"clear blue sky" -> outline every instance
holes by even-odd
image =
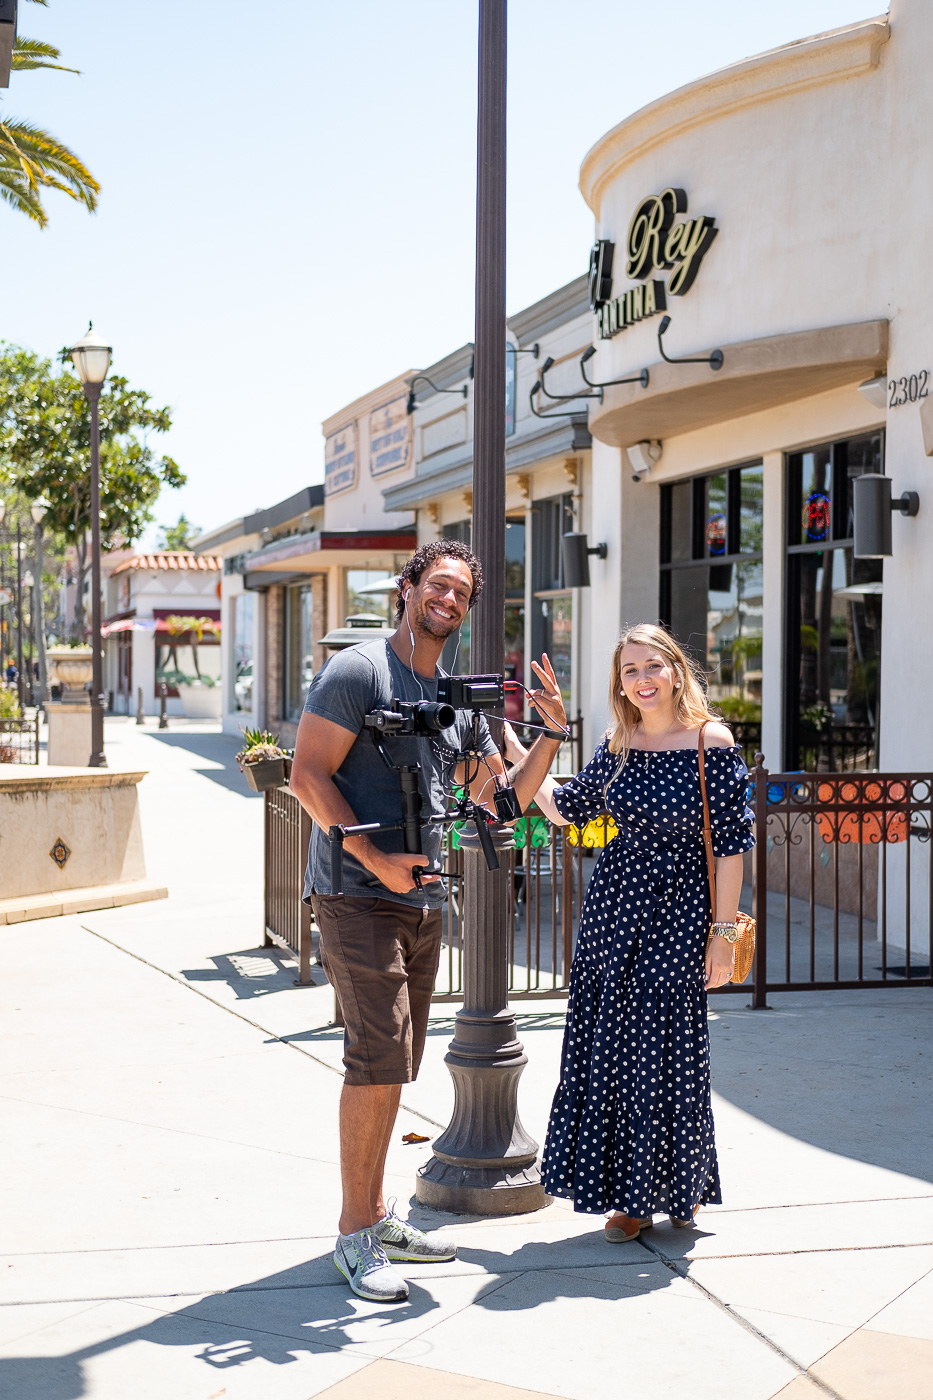
[[[173,410],[175,426],[164,445],[189,475],[187,488],[161,496],[157,519],[172,522],[182,510],[204,529],[279,499],[324,475],[320,421],[347,402],[409,367],[424,366],[472,338],[476,24],[476,0],[198,0],[162,0],[52,0],[49,9],[21,2],[20,32],[55,42],[81,74],[15,74],[3,110],[45,127],[76,150],[103,184],[99,213],[91,216],[63,196],[49,195],[50,226],[44,231],[0,205],[4,274],[0,337],[50,355],[83,332],[89,318],[113,341],[116,368]],[[619,0],[512,0],[510,8],[508,309],[518,310],[584,271],[594,229],[576,183],[582,156],[603,132],[647,102],[707,72],[756,52],[877,13],[857,0],[670,0],[663,6]]]

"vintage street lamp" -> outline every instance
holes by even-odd
[[[6,630],[6,606],[3,600],[6,596],[5,583],[4,558],[2,550],[0,550],[0,684],[5,680],[5,666],[4,662]],[[2,527],[5,516],[5,502],[0,498],[0,527]]]
[[[464,856],[464,1001],[446,1059],[454,1082],[455,1102],[451,1122],[434,1143],[434,1155],[418,1174],[416,1198],[431,1208],[488,1215],[511,1214],[536,1209],[547,1203],[537,1164],[537,1145],[522,1126],[517,1109],[518,1082],[527,1061],[508,1000],[506,911],[510,897],[507,859],[493,872],[487,870],[476,834],[460,838]],[[473,546],[484,565],[485,587],[472,624],[471,663],[481,673],[502,673],[504,661],[506,320],[505,315],[506,183],[506,0],[479,0],[479,86],[477,160]],[[511,832],[499,827],[493,838],[502,857],[512,844]]]
[[[37,591],[34,598],[33,617],[33,625],[39,673],[37,687],[34,683],[34,704],[39,705],[45,703],[47,692],[47,666],[44,628],[42,580],[43,572],[43,535],[42,524],[51,504],[41,496],[30,505],[30,512],[34,525],[37,583]]]
[[[22,559],[24,544],[21,538],[21,525],[17,518],[16,527],[16,565],[17,569],[16,588],[17,634],[17,689],[19,706],[22,711],[24,703],[23,660],[23,643],[22,630],[23,608],[23,580]]]
[[[32,623],[35,613],[35,582],[32,572],[28,570],[23,575],[22,585],[23,591],[29,594],[29,623]],[[34,656],[30,653],[29,662],[29,690],[32,695],[34,688],[34,671],[33,664]],[[23,690],[25,699],[25,684]]]
[[[69,352],[90,407],[91,421],[91,496],[90,505],[91,527],[92,651],[91,752],[88,766],[107,767],[104,749],[104,708],[101,621],[101,570],[99,448],[99,397],[110,366],[112,349],[89,325],[87,333]]]

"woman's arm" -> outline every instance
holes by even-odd
[[[564,825],[569,824],[567,819],[558,812],[552,800],[552,794],[559,785],[548,773],[534,795],[534,800],[540,809],[554,825]],[[506,722],[503,726],[503,746],[506,763],[510,765],[510,773],[521,764],[529,752],[520,741],[511,725]]]
[[[743,858],[741,854],[716,858],[716,908],[713,915],[714,922],[731,923],[735,921],[743,880]],[[709,938],[709,945],[705,959],[706,987],[711,989],[724,985],[730,980],[734,969],[735,951],[734,945],[718,935]]]

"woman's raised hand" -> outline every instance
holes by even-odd
[[[541,682],[541,688],[529,691],[529,699],[541,716],[556,729],[566,730],[566,717],[560,689],[553,667],[546,653],[543,652],[541,662],[531,661],[531,667]]]

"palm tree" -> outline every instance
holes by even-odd
[[[49,133],[26,122],[0,117],[0,197],[44,228],[49,220],[40,196],[43,189],[55,189],[82,203],[92,212],[96,207],[100,185],[76,155]],[[60,57],[60,51],[51,44],[17,36],[12,58],[12,70],[51,69],[68,72],[78,72],[54,61]],[[33,0],[45,6],[48,0]]]

